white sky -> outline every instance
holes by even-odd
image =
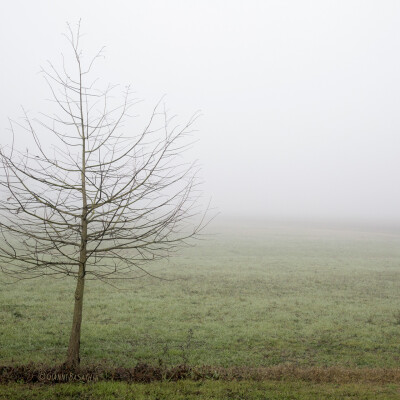
[[[185,119],[200,108],[204,115],[197,125],[199,141],[194,152],[203,166],[204,192],[225,216],[234,215],[282,218],[325,218],[400,222],[400,1],[366,1],[319,1],[192,0],[136,1],[15,0],[0,2],[0,44],[1,64],[0,127],[4,133],[8,117],[19,117],[21,104],[34,111],[43,111],[44,99],[48,94],[45,83],[37,72],[47,59],[58,62],[60,52],[65,50],[65,21],[75,24],[82,17],[82,30],[86,34],[84,46],[89,54],[106,44],[106,58],[99,70],[104,81],[131,85],[150,107],[165,93],[170,110]]]

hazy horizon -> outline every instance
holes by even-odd
[[[40,0],[5,2],[1,5],[1,98],[0,127],[4,133],[8,126],[8,119],[21,116],[20,104],[32,112],[45,111],[48,88],[38,72],[47,59],[59,63],[61,52],[68,53],[64,37],[67,20],[74,26],[81,18],[85,52],[92,54],[105,44],[105,57],[95,72],[102,82],[131,84],[138,97],[144,99],[142,116],[165,94],[168,107],[183,123],[200,108],[202,115],[196,125],[198,142],[189,155],[199,159],[205,199],[212,198],[212,204],[223,217],[284,221],[305,221],[392,226],[400,226],[400,188],[398,176],[400,169],[400,46],[400,3],[393,1],[229,1],[119,1],[112,4],[105,1],[60,1]],[[135,119],[126,129],[140,129]],[[1,146],[8,136],[2,133]]]

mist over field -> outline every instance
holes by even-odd
[[[335,398],[398,399],[400,391],[400,73],[400,3],[396,0],[200,0],[96,0],[14,0],[0,4],[0,398],[171,399],[331,399]]]
[[[201,1],[140,1],[111,3],[106,1],[38,1],[5,2],[1,3],[0,80],[1,84],[0,109],[1,144],[9,143],[8,119],[21,117],[20,104],[33,114],[50,110],[48,88],[38,72],[46,60],[59,61],[61,52],[67,53],[63,34],[66,20],[74,26],[81,17],[84,53],[92,54],[105,44],[105,58],[94,72],[105,83],[131,84],[138,98],[145,100],[137,108],[138,117],[124,126],[128,133],[141,129],[151,108],[165,93],[167,108],[183,123],[199,108],[203,115],[196,124],[198,140],[188,158],[198,158],[202,166],[203,191],[223,217],[272,221],[328,222],[332,224],[400,225],[400,188],[398,176],[400,169],[400,52],[400,4],[396,1]]]

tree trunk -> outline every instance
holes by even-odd
[[[82,205],[81,228],[81,244],[79,262],[79,267],[77,283],[75,294],[75,300],[73,321],[67,356],[66,366],[74,369],[78,367],[80,362],[80,343],[83,303],[84,285],[85,281],[87,254],[87,245],[88,223],[87,218],[88,212],[86,186],[86,140],[89,139],[85,137],[86,128],[84,116],[84,109],[82,87],[82,71],[79,57],[77,58],[79,69],[79,91],[80,101],[79,106],[80,112],[81,136],[82,142],[81,177]]]
[[[66,363],[65,363],[67,367],[74,369],[78,367],[80,362],[80,347],[81,325],[82,320],[83,300],[85,278],[84,273],[84,266],[80,264],[79,272],[75,294],[75,299],[73,319],[72,328],[70,337]]]

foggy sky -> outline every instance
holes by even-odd
[[[283,218],[389,221],[400,223],[400,1],[318,1],[204,1],[185,0],[135,1],[43,1],[13,1],[0,4],[1,64],[0,126],[3,133],[8,125],[8,117],[18,118],[21,104],[29,110],[43,111],[48,90],[38,71],[47,60],[57,61],[65,46],[63,36],[66,20],[73,25],[81,18],[85,49],[89,54],[106,44],[106,57],[97,71],[105,82],[131,84],[138,96],[150,107],[165,93],[169,109],[184,121],[201,108],[203,116],[197,123],[199,141],[192,153],[201,163],[205,197],[212,197],[212,203],[224,215]]]

